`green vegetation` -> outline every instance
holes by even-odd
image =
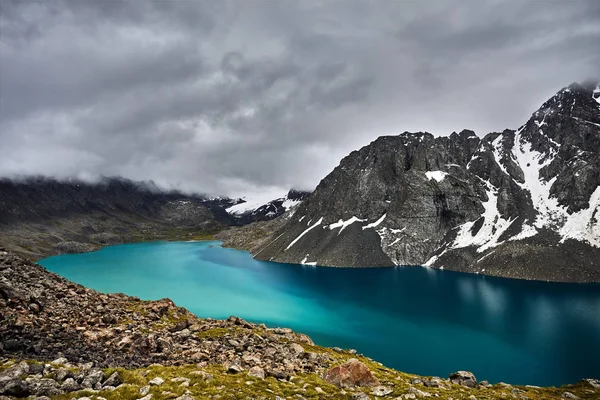
[[[288,399],[295,399],[301,396],[306,399],[350,399],[353,395],[362,391],[370,395],[370,388],[340,389],[324,381],[317,373],[306,373],[293,376],[290,381],[283,381],[270,377],[263,379],[250,376],[246,371],[235,374],[228,373],[222,365],[213,365],[203,366],[192,364],[179,366],[168,366],[152,365],[146,368],[128,370],[121,368],[109,368],[104,370],[105,376],[118,372],[123,384],[113,391],[100,391],[84,390],[51,397],[55,400],[71,400],[86,396],[95,400],[97,395],[108,400],[130,400],[142,398],[141,389],[147,386],[145,394],[152,394],[152,400],[174,399],[187,393],[195,399],[272,399],[278,396]],[[549,400],[562,398],[563,393],[569,392],[583,400],[600,399],[599,392],[583,382],[558,388],[551,387],[547,388],[516,386],[501,384],[473,389],[445,382],[441,387],[425,387],[419,384],[411,384],[410,380],[418,376],[395,371],[367,358],[344,351],[339,352],[332,349],[303,344],[304,349],[312,352],[327,353],[333,360],[333,365],[341,364],[351,358],[356,358],[366,364],[383,385],[393,390],[384,398],[397,399],[408,393],[411,387],[430,394],[431,399],[473,400],[512,399]],[[15,364],[15,359],[0,365],[0,372]],[[149,384],[156,377],[164,381],[159,385]],[[28,360],[31,365],[39,361]]]
[[[163,400],[176,398],[187,392],[197,399],[208,399],[216,395],[226,399],[273,399],[276,395],[285,398],[296,398],[297,394],[307,399],[350,399],[352,394],[362,391],[369,394],[370,388],[359,388],[354,391],[344,391],[326,382],[316,374],[301,374],[294,376],[290,382],[283,382],[269,376],[264,380],[250,376],[246,373],[228,374],[222,366],[210,366],[201,369],[194,365],[168,367],[158,366],[134,370],[110,369],[105,370],[107,376],[116,370],[125,384],[120,386],[114,391],[101,392],[99,395],[109,400],[129,400],[141,398],[140,389],[148,384],[153,378],[160,377],[165,382],[158,386],[150,386],[149,392],[154,400]],[[568,391],[583,399],[598,399],[598,394],[583,383],[555,388],[514,387],[495,385],[488,388],[472,389],[453,384],[448,388],[426,388],[420,385],[413,385],[420,390],[431,393],[432,398],[449,399],[475,399],[520,399],[543,400],[560,399],[563,392]],[[385,397],[394,399],[408,392],[410,385],[409,380],[415,376],[398,372],[381,366],[376,363],[360,357],[374,372],[383,385],[390,387],[394,391]],[[94,399],[93,392],[86,390],[53,397],[56,400],[66,400],[87,396]]]

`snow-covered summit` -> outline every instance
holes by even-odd
[[[285,196],[266,202],[259,200],[238,199],[236,203],[225,210],[233,217],[245,223],[271,219],[275,218],[283,214],[296,208],[305,199],[311,194],[309,192],[299,191],[292,189]]]

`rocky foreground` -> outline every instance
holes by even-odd
[[[373,398],[412,399],[431,397],[443,399],[600,399],[600,381],[591,379],[560,388],[524,387],[480,382],[469,372],[459,371],[444,379],[437,377],[419,377],[392,370],[351,350],[332,349],[316,346],[308,336],[283,328],[272,329],[233,317],[223,320],[200,319],[169,300],[145,301],[120,294],[103,294],[71,282],[21,257],[0,249],[0,399],[24,398],[41,399],[141,399],[145,400],[178,399],[365,399]]]

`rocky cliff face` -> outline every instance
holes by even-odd
[[[600,85],[594,81],[565,87],[546,102],[519,129],[489,134],[482,138],[467,130],[443,138],[420,132],[382,137],[345,157],[334,171],[321,181],[314,193],[298,207],[294,215],[255,252],[256,258],[282,262],[354,267],[401,265],[420,265],[501,276],[558,281],[600,281],[600,93]]]

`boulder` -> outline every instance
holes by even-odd
[[[80,390],[81,386],[72,378],[68,378],[62,383],[61,388],[62,390],[67,393]]]
[[[118,372],[114,372],[114,373],[110,375],[110,376],[102,385],[103,387],[110,386],[115,387],[119,386],[122,382],[119,376]]]
[[[261,379],[264,379],[265,377],[265,372],[261,367],[255,366],[254,366],[248,371],[248,375],[254,377]]]
[[[28,383],[29,387],[31,393],[37,396],[44,396],[42,395],[51,396],[55,396],[63,393],[63,391],[59,389],[59,385],[55,380],[51,379],[44,378],[40,379],[36,378],[27,378],[26,382]]]
[[[443,385],[443,381],[441,378],[437,377],[431,377],[430,379],[426,379],[422,382],[424,386],[429,387],[439,387]]]
[[[351,388],[357,386],[375,386],[379,384],[378,380],[372,373],[365,364],[355,359],[350,359],[348,362],[334,367],[327,370],[324,376],[324,380],[329,383],[337,386],[341,388]]]
[[[230,373],[234,374],[239,373],[243,371],[243,370],[244,369],[237,364],[233,363],[229,365],[227,372]]]
[[[27,383],[18,379],[13,379],[5,383],[0,388],[0,395],[3,395],[19,397],[27,397],[30,393],[30,389]]]
[[[473,388],[477,386],[477,381],[473,373],[466,371],[456,371],[458,372],[451,373],[449,377],[450,381],[454,384],[457,384],[468,387]]]
[[[159,377],[156,377],[154,378],[148,382],[149,384],[150,385],[155,386],[159,386],[163,384],[164,383],[164,379]]]
[[[594,379],[589,378],[585,379],[582,379],[579,383],[587,384],[593,388],[600,388],[600,379]]]

